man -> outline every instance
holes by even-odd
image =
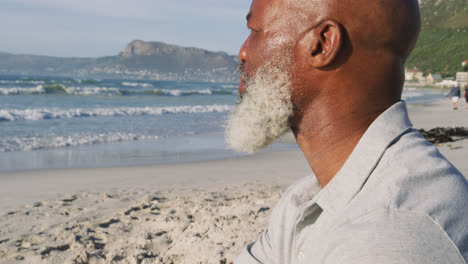
[[[452,87],[450,91],[450,95],[452,100],[453,105],[453,109],[456,110],[458,109],[458,101],[460,97],[460,89],[458,85],[458,83],[456,86]]]
[[[466,107],[468,110],[468,84],[465,86],[464,95],[466,103]]]
[[[461,173],[413,128],[408,118],[405,102],[400,101],[404,79],[404,63],[414,46],[421,27],[417,0],[253,0],[247,19],[251,32],[240,51],[241,68],[240,100],[230,119],[227,129],[227,142],[236,150],[249,153],[264,148],[285,132],[291,129],[313,172],[288,189],[273,210],[269,225],[256,241],[246,246],[235,260],[233,264],[346,263],[466,263],[468,256],[468,183]]]

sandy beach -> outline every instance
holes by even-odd
[[[229,263],[247,242],[254,240],[266,225],[271,210],[287,186],[296,180],[309,174],[311,170],[301,152],[297,151],[264,152],[239,158],[207,162],[150,166],[57,170],[29,171],[0,174],[0,263]],[[409,105],[410,117],[415,127],[427,129],[438,127],[468,127],[468,112],[462,99],[459,111],[452,110],[449,99],[418,105]],[[468,172],[468,139],[438,145],[441,152],[466,176]]]

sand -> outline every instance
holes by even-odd
[[[135,167],[33,171],[0,174],[0,263],[229,263],[248,241],[254,240],[266,225],[271,210],[287,186],[299,178],[310,174],[311,170],[301,152],[291,151],[265,152],[241,158],[209,162]],[[415,127],[428,129],[439,126],[468,126],[468,110],[453,111],[449,100],[442,100],[426,105],[409,105],[410,115]],[[468,176],[468,164],[465,160],[468,153],[468,139],[438,146],[442,153],[464,173]]]
[[[244,184],[222,189],[211,190],[189,189],[177,192],[154,192],[138,188],[105,192],[81,192],[68,197],[35,203],[7,214],[2,221],[0,260],[9,263],[21,262],[30,263],[224,263],[238,252],[246,241],[253,240],[259,231],[257,227],[266,225],[267,216],[280,194],[279,187],[270,187],[252,184]]]
[[[242,248],[246,242],[254,240],[267,222],[269,213],[285,188],[295,180],[310,173],[310,169],[300,151],[283,151],[257,154],[253,156],[221,161],[158,166],[17,172],[0,175],[0,263],[228,263]]]
[[[468,128],[468,109],[466,109],[465,100],[459,100],[459,110],[453,110],[451,100],[449,99],[444,99],[425,105],[409,105],[408,108],[411,120],[415,128],[429,129],[437,127],[463,127]],[[439,149],[444,156],[450,161],[466,176],[468,176],[468,164],[467,160],[468,154],[468,139],[459,141],[438,145]]]

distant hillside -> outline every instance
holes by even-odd
[[[171,80],[184,80],[230,82],[237,81],[236,69],[238,62],[238,58],[223,52],[213,52],[195,48],[188,48],[156,42],[133,41],[117,56],[113,56],[97,58],[65,58],[29,55],[16,55],[0,52],[0,74],[40,75],[61,76],[68,76],[82,78],[125,78]]]
[[[0,73],[23,74],[45,74],[50,73],[64,74],[68,72],[72,72],[78,69],[84,68],[95,63],[95,59],[83,58],[63,58],[43,56],[27,55],[17,55],[6,53],[0,53]]]
[[[423,0],[420,5],[422,29],[419,39],[413,52],[407,62],[407,67],[411,68],[415,67],[426,72],[440,73],[445,76],[454,76],[456,72],[462,70],[461,62],[468,59],[468,0]]]
[[[237,66],[238,62],[237,58],[224,52],[213,52],[197,48],[189,48],[166,44],[161,42],[146,42],[137,40],[129,43],[122,53],[121,52],[117,58],[113,58],[115,63],[125,65],[128,69],[137,70],[147,69],[162,72],[184,73],[188,69],[192,69],[204,71],[211,71],[215,69],[226,68],[233,69]]]
[[[468,0],[423,0],[420,5],[422,29],[449,29],[468,28]]]

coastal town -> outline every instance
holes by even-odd
[[[454,77],[447,76],[445,77],[438,73],[427,73],[423,71],[416,69],[405,69],[405,81],[407,85],[414,86],[426,86],[437,87],[443,89],[451,88],[455,86],[464,87],[468,84],[468,60],[461,62],[460,72],[459,70]]]

